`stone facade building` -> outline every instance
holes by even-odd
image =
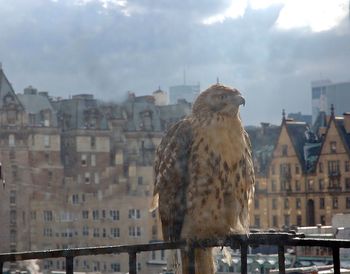
[[[91,246],[145,243],[162,240],[160,225],[157,213],[149,212],[153,190],[153,162],[155,150],[165,129],[170,125],[190,112],[191,105],[185,101],[175,105],[157,105],[153,96],[136,96],[130,93],[128,99],[121,104],[105,103],[99,101],[89,94],[76,95],[69,99],[53,101],[46,92],[39,92],[31,87],[26,88],[23,94],[15,94],[3,71],[0,69],[0,158],[3,174],[6,181],[0,192],[0,219],[3,220],[0,236],[0,252],[9,252]],[[107,256],[79,257],[74,260],[75,271],[98,272],[128,272],[128,255],[105,255]],[[166,262],[164,252],[142,253],[138,255],[138,273],[148,273],[159,272]],[[44,260],[41,265],[44,272],[65,269],[65,261],[61,259]]]
[[[321,112],[318,120],[323,122],[316,124],[313,132],[306,123],[291,120],[283,117],[277,137],[273,128],[264,129],[270,131],[270,150],[263,152],[259,151],[260,147],[256,147],[256,143],[261,142],[261,137],[256,140],[252,139],[257,177],[257,183],[255,200],[252,206],[254,212],[251,217],[251,223],[252,227],[267,229],[269,228],[282,229],[297,226],[313,226],[317,224],[330,225],[334,214],[350,212],[350,113],[344,113],[343,117],[336,117],[332,109],[330,117]],[[263,166],[262,172],[258,169]]]

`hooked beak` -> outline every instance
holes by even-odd
[[[244,97],[243,97],[240,95],[238,95],[237,102],[238,106],[241,105],[245,106],[245,101]]]

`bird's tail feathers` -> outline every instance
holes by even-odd
[[[152,212],[158,208],[159,200],[159,195],[157,192],[153,197],[149,211]]]

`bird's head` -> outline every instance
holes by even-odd
[[[236,117],[239,112],[239,105],[245,105],[245,100],[237,89],[224,86],[220,84],[215,84],[210,87],[206,90],[200,94],[194,103],[193,108],[193,114],[199,116],[205,116],[215,114],[219,114],[227,116]]]

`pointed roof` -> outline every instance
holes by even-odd
[[[290,138],[294,148],[296,154],[302,167],[306,167],[306,162],[304,156],[304,146],[307,142],[307,136],[305,133],[309,130],[308,125],[304,122],[297,122],[289,120],[287,120],[287,119],[283,121],[282,126],[284,124],[286,128],[288,134]]]
[[[0,109],[3,108],[4,104],[5,101],[6,103],[7,98],[17,105],[22,109],[24,109],[23,106],[17,97],[13,89],[11,84],[8,80],[2,68],[0,66]]]
[[[344,118],[342,117],[334,117],[334,122],[340,136],[342,140],[346,150],[350,157],[350,134],[346,132],[346,130],[344,124]]]

